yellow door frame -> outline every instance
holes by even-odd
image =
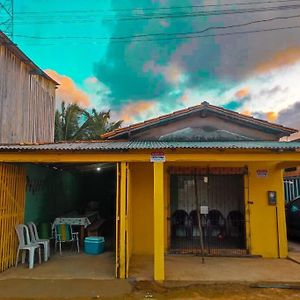
[[[153,162],[154,170],[154,280],[160,281],[165,279],[164,256],[164,241],[165,243],[164,234],[165,231],[164,226],[164,220],[165,222],[164,213],[164,162]]]
[[[117,173],[116,212],[116,277],[123,279],[128,277],[129,267],[129,246],[128,223],[129,201],[129,168],[128,163],[122,162],[117,164]]]
[[[115,275],[118,279],[120,276],[120,163],[117,163],[116,182],[116,222],[115,226],[116,234],[116,248],[115,271]]]
[[[130,167],[128,163],[126,163],[126,193],[125,214],[125,222],[126,220],[125,229],[125,248],[126,246],[125,253],[125,278],[128,278],[129,274],[130,256],[130,247],[131,231],[130,225],[131,219],[130,220],[131,216],[130,209],[131,211],[130,194]]]

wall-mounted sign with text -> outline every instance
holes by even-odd
[[[209,212],[208,206],[200,206],[200,214],[202,214],[207,215]]]
[[[162,152],[153,152],[152,154],[151,152],[150,158],[150,162],[165,162],[166,160],[165,154]]]
[[[259,178],[264,178],[268,177],[268,170],[264,169],[257,169],[256,172],[256,176]]]

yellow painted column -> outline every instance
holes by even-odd
[[[281,173],[277,176],[281,179],[279,180],[278,180],[277,201],[277,217],[278,235],[279,251],[278,256],[281,258],[286,258],[288,254],[288,250],[287,233],[286,229],[285,208],[284,188],[283,181],[283,170],[282,170],[277,173]]]
[[[124,162],[121,163],[120,178],[120,208],[119,206],[120,214],[120,218],[119,243],[119,265],[120,263],[119,270],[119,278],[124,279],[122,278],[126,278],[126,237],[125,239],[126,231],[126,221],[127,189],[127,164]]]
[[[164,162],[154,162],[154,280],[165,280],[164,261]]]

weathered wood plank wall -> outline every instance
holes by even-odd
[[[6,48],[5,45],[0,45],[0,143],[30,143],[53,142],[54,138],[54,123],[55,101],[55,84],[42,76],[32,74],[29,66],[23,62]]]
[[[0,235],[0,271],[4,271],[15,264],[16,254],[18,243],[17,236],[15,230],[15,225],[19,224],[24,222],[25,195],[26,185],[26,174],[24,166],[9,164],[5,164],[1,163],[0,166]]]

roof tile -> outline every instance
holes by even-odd
[[[113,138],[122,133],[131,132],[129,131],[133,130],[146,127],[149,125],[154,125],[157,123],[159,124],[160,121],[170,118],[183,115],[186,113],[195,112],[202,109],[207,109],[211,111],[235,118],[237,120],[244,121],[244,122],[268,128],[289,134],[297,132],[298,130],[284,126],[279,124],[271,123],[267,121],[255,118],[251,116],[244,115],[237,112],[226,109],[225,108],[212,105],[207,102],[202,102],[201,104],[176,111],[172,113],[153,118],[148,120],[130,125],[126,127],[116,129],[110,132],[103,134],[101,138]]]

